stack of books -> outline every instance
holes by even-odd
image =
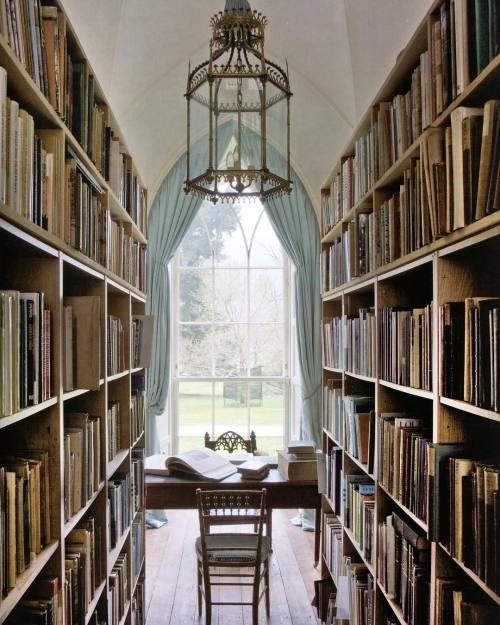
[[[269,466],[267,462],[261,461],[257,459],[252,459],[246,461],[239,465],[237,469],[240,474],[242,480],[259,480],[264,478],[268,475],[269,471]]]
[[[278,469],[281,475],[286,479],[290,481],[317,481],[317,464],[316,447],[313,441],[290,441],[286,450],[278,450]]]

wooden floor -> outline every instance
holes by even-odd
[[[197,615],[196,580],[196,569],[194,549],[195,538],[199,535],[197,513],[193,511],[168,511],[169,522],[161,528],[148,530],[146,536],[146,553],[147,625],[205,625],[204,610],[201,619]],[[271,617],[268,625],[317,625],[315,611],[310,605],[313,594],[313,582],[320,576],[313,566],[313,546],[314,536],[312,532],[305,532],[291,524],[289,520],[297,511],[277,511],[273,512],[273,543],[274,551],[271,557]],[[251,607],[227,606],[213,609],[212,625],[251,625]],[[222,600],[241,600],[241,589],[225,588]],[[264,605],[261,601],[259,624],[264,625],[266,621]]]

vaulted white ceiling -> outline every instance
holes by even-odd
[[[266,31],[266,55],[282,64],[288,60],[292,90],[292,132],[291,143],[293,164],[318,207],[320,187],[359,118],[366,109],[404,46],[429,7],[431,0],[251,0],[251,6],[265,14],[270,22]],[[144,180],[151,192],[155,191],[170,166],[185,148],[185,102],[184,95],[189,59],[197,63],[207,58],[210,15],[224,8],[224,0],[63,0],[66,10],[111,105]]]

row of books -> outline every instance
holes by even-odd
[[[490,409],[498,412],[500,404],[498,395],[500,387],[499,348],[499,335],[500,297],[473,297],[461,302],[452,302],[441,305],[439,309],[439,389],[440,395],[468,402],[486,409]]]
[[[323,339],[323,362],[325,367],[339,369],[343,369],[343,357],[344,353],[343,346],[343,318],[339,316],[337,317],[323,317],[322,321]]]
[[[123,371],[127,368],[125,362],[125,338],[123,326],[121,319],[117,316],[113,315],[108,315],[107,322],[107,363],[108,377],[119,373]]]
[[[375,587],[373,578],[365,564],[356,561],[356,556],[344,556],[345,575],[346,574],[349,593],[349,621],[351,625],[364,625],[374,622],[375,614]]]
[[[343,441],[343,392],[341,379],[328,379],[323,386],[323,427],[330,433],[334,440],[340,443]]]
[[[142,448],[135,448],[132,450],[131,479],[131,495],[132,509],[133,513],[139,511],[144,505],[145,500],[144,485],[145,450]]]
[[[66,622],[75,625],[85,625],[87,612],[95,594],[97,588],[105,576],[105,561],[102,551],[101,527],[97,525],[94,517],[89,516],[68,534],[65,543],[65,558]]]
[[[375,312],[373,308],[360,308],[357,316],[345,316],[344,321],[345,325],[344,364],[346,371],[356,374],[372,377],[376,376],[376,341],[377,337]]]
[[[119,625],[120,622],[125,612],[125,608],[127,604],[127,598],[129,593],[128,574],[128,555],[122,552],[117,558],[116,562],[111,571],[109,578],[108,608],[109,620],[109,625]]]
[[[132,566],[132,578],[134,584],[140,573],[144,556],[144,520],[141,514],[132,522],[131,530]]]
[[[85,296],[65,296],[63,308],[63,388],[66,393],[76,388],[96,390],[100,388],[101,374],[101,327],[100,323],[101,301],[99,296]]]
[[[145,589],[145,585],[143,580],[139,580],[137,583],[135,592],[132,598],[131,609],[131,625],[145,625],[146,621],[146,608]]]
[[[499,533],[500,521],[500,468],[482,463],[466,457],[452,457],[448,460],[449,490],[449,530],[441,536],[451,555],[471,569],[491,588],[498,594],[500,590],[500,537]]]
[[[394,383],[426,390],[432,389],[432,302],[423,308],[403,309],[392,307],[386,307],[379,309],[379,378]]]
[[[380,582],[390,598],[401,607],[404,619],[408,625],[428,625],[430,617],[430,605],[429,601],[430,583],[430,544],[427,538],[417,533],[394,512],[380,523],[378,529],[377,549],[378,571]]]
[[[338,580],[342,572],[342,523],[336,515],[328,513],[323,513],[322,520],[323,552],[323,556],[335,584],[338,585]]]
[[[312,604],[317,610],[319,622],[331,624],[336,623],[336,600],[337,594],[336,589],[330,577],[314,580],[314,596]]]
[[[498,10],[496,2],[488,0],[474,2],[470,0],[446,0],[432,16],[430,29],[431,87],[430,97],[432,117],[439,115],[487,65],[500,51],[500,33],[498,27]]]
[[[421,418],[413,418],[404,413],[381,413],[378,417],[377,441],[378,455],[378,466],[377,471],[378,479],[392,496],[423,521],[427,523],[428,487],[428,471],[429,467],[428,458],[430,441],[432,437],[432,432],[426,424],[426,420]]]
[[[34,118],[15,101],[7,96],[7,71],[0,66],[0,109],[2,113],[2,120],[0,124],[0,200],[14,211],[36,224],[52,232],[57,226],[57,192],[55,188],[56,170],[60,165],[60,152],[55,151],[62,146],[63,137],[60,132],[53,130],[35,129]]]
[[[0,552],[0,599],[16,586],[16,580],[31,564],[36,557],[51,541],[52,532],[51,527],[49,460],[48,452],[37,449],[14,450],[0,456],[0,541],[2,545]]]
[[[366,476],[360,475],[347,474],[344,476],[345,486],[345,499],[344,520],[345,526],[351,530],[354,540],[368,563],[373,564],[374,553],[375,507],[375,485],[374,481]]]
[[[103,266],[106,266],[106,248],[109,213],[103,202],[102,190],[83,166],[77,158],[68,158],[65,163],[65,188],[64,211],[62,216],[63,232],[63,240],[74,249],[80,251],[89,258]]]
[[[486,623],[492,623],[498,620],[499,610],[498,606],[478,601],[476,597],[461,585],[458,579],[450,576],[448,577],[436,577],[436,584],[435,625],[472,625]]]
[[[70,53],[64,13],[55,6],[43,6],[39,0],[25,3],[13,3],[1,0],[0,31],[4,36],[14,52],[52,106],[65,123],[120,199],[122,204],[141,230],[145,233],[146,219],[146,196],[133,169],[132,160],[110,125],[108,107],[97,100],[94,78],[85,60],[77,59]]]
[[[63,595],[66,591],[64,582],[62,586],[57,576],[51,577],[40,575],[31,585],[28,591],[19,602],[8,620],[9,625],[25,625],[30,622],[36,625],[63,625]]]
[[[106,256],[108,269],[142,291],[146,292],[146,247],[131,237],[129,224],[112,220],[108,212],[108,224],[107,251]]]
[[[118,475],[112,480],[108,482],[108,517],[109,521],[108,526],[108,544],[111,549],[115,547],[120,538],[128,528],[130,524],[131,515],[130,498],[130,473],[123,475]]]
[[[372,209],[367,208],[358,210],[345,226],[339,237],[330,245],[322,250],[322,259],[321,286],[322,292],[327,292],[357,277],[367,274],[375,269],[376,258],[375,254],[378,244],[374,238],[375,232],[375,217]]]
[[[133,315],[132,322],[131,336],[132,340],[132,355],[133,353],[132,364],[132,368],[149,367],[154,329],[154,317],[151,315]]]
[[[143,580],[139,580],[135,588],[135,592],[132,598],[132,603],[130,611],[131,617],[131,625],[146,625],[146,588]]]
[[[108,462],[112,461],[123,447],[121,440],[121,426],[120,403],[116,401],[108,401],[107,418],[107,444],[108,442],[107,456]]]
[[[44,292],[23,293],[13,290],[2,290],[0,294],[0,416],[7,416],[17,412],[25,407],[38,404],[49,399],[51,395],[51,372],[52,368],[51,345],[51,312],[46,306]]]
[[[347,395],[344,398],[344,418],[345,422],[344,433],[344,448],[350,456],[358,460],[367,467],[368,473],[373,474],[375,450],[375,414],[374,409],[375,401],[374,396]]]
[[[131,379],[132,381],[130,418],[131,440],[133,443],[139,439],[144,432],[145,422],[145,377],[142,375],[133,375]]]
[[[374,211],[370,209],[360,210],[337,240],[322,252],[322,290],[328,291],[354,278],[406,255],[457,229],[465,226],[500,208],[500,197],[499,104],[499,100],[490,100],[482,107],[458,107],[451,115],[451,126],[430,129],[420,142],[420,157],[412,159],[403,173],[403,180],[398,190],[394,192]]]
[[[99,489],[103,476],[103,472],[101,464],[101,431],[100,416],[91,416],[86,412],[64,413],[64,438],[63,442],[64,456],[64,513],[66,522],[86,505],[89,500]]]
[[[340,516],[341,514],[341,493],[342,451],[342,447],[333,446],[329,451],[326,457],[326,490],[325,494],[329,499],[332,511],[335,515]]]

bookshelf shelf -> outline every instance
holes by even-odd
[[[498,422],[500,422],[500,414],[496,412],[479,407],[464,401],[444,397],[440,396],[440,403],[455,409],[487,419]]]
[[[130,566],[132,551],[129,526],[116,549],[111,551],[107,530],[112,518],[107,505],[110,479],[120,467],[129,475],[132,463],[142,462],[145,432],[130,446],[132,419],[131,408],[132,375],[147,375],[145,368],[131,370],[133,359],[131,343],[132,314],[144,314],[146,297],[141,289],[146,282],[145,272],[147,192],[113,113],[59,0],[44,4],[48,11],[34,24],[35,14],[26,15],[15,3],[5,3],[8,23],[20,9],[24,15],[8,38],[22,37],[26,60],[26,68],[0,33],[0,65],[6,72],[9,108],[4,107],[4,119],[16,129],[17,104],[21,112],[15,138],[29,151],[30,129],[34,128],[34,158],[10,162],[8,153],[4,169],[22,181],[32,175],[33,193],[27,197],[7,194],[9,204],[0,203],[0,265],[2,269],[2,289],[28,294],[40,293],[30,306],[36,310],[37,302],[51,313],[40,315],[44,324],[50,322],[50,383],[53,397],[0,419],[0,431],[7,448],[11,441],[41,458],[40,473],[48,460],[48,483],[31,481],[28,502],[42,504],[50,517],[51,543],[17,579],[15,587],[0,603],[0,624],[11,614],[17,619],[16,607],[23,599],[32,598],[30,586],[39,581],[48,588],[64,588],[72,530],[95,527],[98,532],[104,579],[97,587],[83,622],[90,623],[97,606],[106,615],[110,596],[110,572],[120,551],[128,556],[126,609],[122,624],[130,622],[132,575]],[[99,387],[97,391],[79,388],[64,393],[67,350],[67,297],[72,299],[73,310],[76,297],[93,297],[100,316],[94,327],[100,328]],[[78,446],[85,439],[76,416],[84,423],[86,414],[92,415],[87,433],[92,432],[92,444],[100,447],[101,472],[107,476],[82,508],[66,522],[68,501],[65,495],[68,456],[79,457]],[[105,317],[116,310],[122,322],[125,345],[124,371],[107,379],[104,372],[108,371],[108,330]],[[112,462],[106,463],[111,430],[107,422],[108,401],[120,402],[121,448]],[[57,71],[56,90],[46,97],[33,78],[38,65],[35,60],[43,63],[44,77],[50,90],[49,71]],[[54,108],[57,99],[62,112],[63,104],[83,112],[81,118],[70,126]],[[84,70],[86,79],[69,90],[65,72]],[[76,187],[81,195],[81,213],[64,201]],[[14,294],[3,295],[2,302],[21,310],[20,298]],[[99,242],[81,224],[93,221],[100,227]],[[35,397],[48,398],[45,377],[40,377]],[[46,44],[56,19],[58,43],[53,47]],[[117,257],[122,244],[128,251],[127,262],[120,266]],[[9,395],[1,395],[8,398],[2,405],[0,414],[11,411]],[[40,357],[44,356],[42,339],[48,334],[44,325],[40,338]],[[53,198],[53,204],[43,204],[43,212],[37,198]],[[13,405],[21,405],[16,389],[12,386]],[[104,177],[104,156],[107,160],[109,183]],[[50,493],[51,500],[41,502],[42,493]],[[83,193],[97,200],[84,203]],[[15,529],[24,528],[26,524],[18,522]],[[43,374],[47,362],[41,358]],[[43,38],[42,57],[38,46]],[[67,611],[62,624],[70,618]],[[51,230],[41,227],[42,220]],[[13,371],[18,364],[12,359]],[[41,515],[44,524],[50,520]],[[12,548],[6,555],[12,559]]]
[[[140,372],[144,370],[144,367],[137,367],[130,370],[131,375],[132,374],[135,374]]]
[[[362,463],[356,458],[349,453],[346,449],[344,449],[344,453],[347,458],[348,458],[350,462],[354,464],[364,472],[370,479],[375,480],[375,476],[371,473],[368,472],[368,467],[366,464]]]
[[[129,374],[129,370],[125,370],[123,371],[118,373],[107,377],[107,381],[108,383],[111,382],[118,380],[128,375]]]
[[[403,175],[404,170],[407,169],[411,159],[418,155],[420,146],[420,137],[409,146],[403,155],[385,172],[382,175],[377,181],[374,186],[374,190],[378,190],[396,183]]]
[[[58,403],[57,397],[53,397],[53,398],[32,406],[23,409],[11,415],[0,417],[0,429],[8,427],[26,419],[45,410]]]
[[[16,586],[4,597],[0,606],[0,624],[4,622],[9,615],[26,592],[31,584],[46,565],[57,550],[59,546],[59,541],[54,541],[46,548],[41,552],[31,564],[22,574],[18,576]]]
[[[461,562],[451,555],[447,548],[441,543],[438,543],[439,547],[472,581],[493,601],[500,607],[500,596],[495,593],[492,589],[488,587],[484,581],[475,573]]]
[[[98,587],[97,587],[91,602],[88,607],[85,617],[84,625],[88,625],[89,622],[94,612],[106,586],[106,580],[103,580]]]
[[[384,597],[394,614],[397,618],[400,624],[401,625],[408,625],[408,624],[404,617],[401,607],[392,599],[378,580],[377,581],[377,586],[379,590]]]
[[[343,369],[338,368],[334,368],[325,366],[323,366],[323,369],[330,372],[342,374],[343,373]]]
[[[433,392],[422,389],[415,388],[394,383],[379,379],[379,384],[385,387],[411,395],[433,400],[434,396]]]
[[[124,609],[124,613],[121,619],[120,620],[118,625],[125,625],[126,622],[128,618],[128,616],[130,609],[130,605],[131,607],[130,601],[127,601],[127,602]]]
[[[348,376],[356,379],[371,383],[376,383],[376,378],[359,374],[353,373],[347,370],[343,373]]]
[[[125,531],[118,541],[114,548],[108,553],[108,571],[111,571],[120,553],[124,550],[125,544],[129,536],[130,532],[130,525]]]
[[[131,446],[133,448],[137,446],[140,443],[144,436],[145,432],[144,429],[139,436],[133,442]]]
[[[355,538],[351,530],[345,526],[343,528],[345,533],[349,540],[349,541],[356,551],[372,575],[374,575],[374,570],[373,566],[366,558],[363,552]]]
[[[120,450],[111,461],[108,462],[107,467],[107,479],[109,480],[114,474],[122,464],[127,457],[129,453],[129,449],[128,448]]]
[[[106,482],[102,481],[99,486],[97,490],[87,502],[88,503],[64,524],[64,537],[66,538],[71,531],[77,526],[79,522],[85,515],[89,509],[103,490]]]
[[[379,487],[391,501],[395,504],[417,525],[423,530],[427,533],[428,529],[428,524],[413,513],[403,504],[395,497],[390,493],[388,489],[379,482],[378,483]]]

